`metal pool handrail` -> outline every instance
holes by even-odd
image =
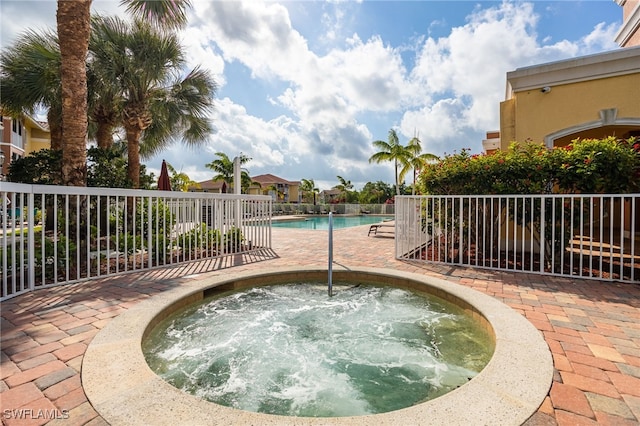
[[[328,294],[330,298],[332,295],[332,274],[333,252],[333,214],[331,211],[328,215]]]

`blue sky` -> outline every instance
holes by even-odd
[[[291,180],[312,179],[321,190],[338,184],[337,175],[351,181],[358,190],[368,181],[394,182],[392,163],[373,165],[367,161],[374,152],[371,141],[387,138],[388,129],[395,128],[403,144],[416,134],[422,140],[423,150],[440,156],[466,147],[475,153],[481,152],[486,131],[499,129],[499,104],[505,97],[505,74],[517,68],[616,49],[614,39],[622,21],[622,8],[612,0],[592,1],[277,1],[259,2],[193,0],[189,26],[182,36],[191,64],[204,66],[214,74],[219,87],[212,116],[216,131],[202,147],[191,149],[179,144],[144,162],[157,175],[163,158],[198,182],[213,176],[205,166],[219,150],[232,157],[242,153],[253,159],[246,166],[251,175],[269,173]],[[17,34],[28,28],[55,28],[55,1],[0,1],[1,46],[6,47]],[[108,13],[122,13],[116,1],[94,1],[93,10]]]

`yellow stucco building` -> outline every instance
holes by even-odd
[[[12,118],[8,116],[0,116],[0,151],[5,160],[0,169],[0,175],[6,175],[8,171],[10,162],[42,149],[49,149],[51,142],[50,132],[48,124],[37,120],[27,114],[23,114],[21,118]]]
[[[640,137],[640,45],[603,53],[518,69],[507,74],[506,100],[500,104],[500,149],[506,149],[512,141],[544,143],[547,147],[564,146],[577,138],[600,138],[612,136],[625,139],[631,136]]]
[[[625,139],[632,136],[640,137],[640,0],[614,0],[622,7],[623,23],[616,37],[616,42],[623,48],[597,54],[520,68],[506,73],[506,88],[505,99],[500,105],[500,130],[488,132],[483,144],[484,151],[489,153],[498,149],[506,150],[512,141],[543,143],[549,148],[566,145],[576,138],[600,138],[611,136]]]
[[[547,148],[566,146],[575,139],[605,138],[611,136],[621,139],[632,137],[640,138],[640,0],[614,0],[622,7],[623,23],[615,39],[621,48],[606,52],[520,68],[506,73],[505,100],[500,103],[500,129],[487,132],[483,147],[486,153],[507,149],[512,142],[525,143],[544,143]],[[637,234],[640,227],[640,199],[633,212],[628,199],[625,203],[627,212],[622,225],[624,238],[629,238],[634,227]],[[621,220],[615,219],[616,227]]]
[[[251,177],[252,181],[254,182],[249,188],[247,193],[253,195],[269,195],[273,197],[274,202],[295,203],[301,203],[300,182],[298,181],[290,181],[271,174],[260,175]]]

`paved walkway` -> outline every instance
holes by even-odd
[[[441,277],[491,295],[507,304],[530,320],[543,334],[553,354],[555,375],[548,397],[526,425],[640,425],[640,285],[554,278],[526,274],[506,273],[395,261],[394,256],[394,239],[385,236],[367,237],[368,225],[334,231],[335,262],[346,267],[361,266],[396,269]],[[327,232],[273,228],[273,252],[262,256],[238,256],[176,268],[129,274],[83,283],[41,290],[1,303],[0,416],[5,425],[101,425],[106,423],[88,402],[82,388],[80,373],[84,353],[91,340],[111,319],[144,299],[197,277],[203,269],[214,268],[208,274],[223,275],[230,270],[259,270],[266,267],[312,265],[327,265]]]

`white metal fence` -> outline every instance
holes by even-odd
[[[617,281],[640,282],[640,194],[610,195],[576,195],[555,194],[549,195],[467,196],[396,196],[396,257],[400,259],[453,264],[485,268]]]
[[[272,205],[270,196],[169,192],[160,191],[30,185],[0,182],[0,301],[37,288],[128,272],[235,254],[249,253],[271,248],[271,221]]]

